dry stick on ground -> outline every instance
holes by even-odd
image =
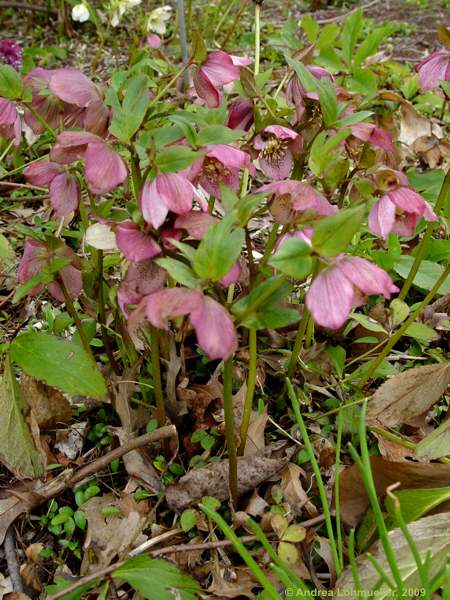
[[[33,11],[42,12],[49,14],[55,15],[58,13],[53,10],[46,7],[42,7],[37,5],[31,4],[24,2],[4,1],[0,1],[0,8],[13,8]]]
[[[125,559],[81,578],[63,590],[55,594],[48,596],[46,600],[58,600],[71,593],[80,587],[107,576],[126,563],[130,559]],[[217,541],[193,544],[188,544],[174,545],[151,551],[148,554],[153,557],[176,553],[199,551],[224,547],[233,545],[230,540],[226,539]],[[318,516],[300,523],[303,527],[310,527],[320,524],[324,521],[324,515]],[[239,538],[242,543],[258,541],[256,535],[247,535]],[[276,537],[276,533],[270,533],[266,536],[270,538]]]
[[[12,525],[7,530],[4,542],[4,550],[9,574],[11,581],[13,592],[18,593],[23,593],[24,589],[23,582],[20,574],[20,570],[17,557],[14,531]]]
[[[177,435],[177,431],[175,425],[170,425],[158,429],[153,432],[142,435],[132,439],[127,443],[109,452],[88,464],[78,469],[73,472],[69,470],[50,482],[41,486],[33,491],[32,499],[28,502],[21,497],[22,503],[19,511],[14,510],[14,519],[23,513],[36,508],[45,502],[67,490],[66,489],[73,488],[76,484],[106,468],[112,461],[121,457],[131,451],[151,443],[164,440]]]

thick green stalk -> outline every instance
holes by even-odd
[[[408,318],[391,338],[382,351],[370,364],[370,366],[362,377],[358,384],[358,387],[362,388],[370,378],[398,341],[403,335],[407,329],[415,320],[420,313],[426,308],[442,285],[450,274],[450,263],[425,298],[416,310]]]
[[[85,350],[95,364],[95,359],[91,349],[85,332],[80,319],[77,311],[74,305],[71,297],[67,289],[61,276],[57,275],[56,280],[61,288],[64,297],[67,310],[69,314],[74,321],[76,328],[81,340],[83,346]]]
[[[112,350],[110,337],[109,337],[106,325],[106,317],[103,278],[103,250],[97,250],[97,266],[98,288],[97,296],[99,319],[103,344],[110,364],[116,374],[120,374],[120,369],[115,358]]]
[[[151,352],[151,358],[154,393],[156,405],[157,419],[160,427],[164,426],[166,421],[166,417],[164,397],[163,393],[161,377],[160,352],[159,345],[159,335],[157,329],[151,326],[150,334]]]
[[[260,62],[260,19],[261,7],[259,2],[255,2],[255,15],[254,19],[255,25],[255,55],[254,72],[255,78],[259,74]]]
[[[231,357],[224,362],[224,371],[223,375],[224,383],[223,394],[224,392],[224,407],[226,434],[226,440],[228,453],[229,467],[229,485],[231,498],[234,509],[236,509],[238,497],[237,488],[237,457],[234,433],[233,403],[232,390],[233,358]]]
[[[151,101],[149,106],[152,106],[164,96],[165,94],[173,85],[185,72],[190,65],[190,63],[188,63],[183,66],[174,76],[168,83]]]
[[[289,360],[287,376],[291,379],[294,375],[296,370],[298,357],[299,357],[304,341],[308,323],[310,318],[310,314],[305,303],[302,317],[300,321],[295,340],[293,349]]]
[[[9,144],[8,143],[5,149],[2,153],[0,157],[0,162],[1,164],[3,160],[10,150],[14,142],[14,138],[13,140],[11,140]]]
[[[225,22],[227,18],[229,13],[233,7],[237,0],[231,0],[224,13],[221,19],[216,27],[214,31],[214,36],[215,38],[222,27],[223,23]]]
[[[313,447],[309,438],[308,433],[301,414],[299,402],[294,391],[291,381],[287,377],[286,381],[288,392],[296,419],[305,447],[305,449],[314,472],[324,515],[328,538],[337,575],[341,573],[341,568],[331,518],[331,513],[325,488],[318,463],[315,456]]]
[[[425,233],[418,247],[414,262],[399,294],[399,299],[404,300],[412,285],[415,277],[426,254],[429,241],[434,230],[437,225],[436,221],[429,221],[427,225]],[[450,198],[450,168],[448,168],[435,206],[436,215],[439,217],[442,208],[446,205]]]
[[[242,420],[240,431],[240,446],[238,450],[238,455],[243,455],[247,439],[248,431],[253,404],[254,394],[256,382],[257,364],[257,330],[252,328],[249,331],[249,361],[247,381],[247,387]]]

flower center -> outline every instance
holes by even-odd
[[[230,174],[230,170],[221,162],[217,159],[213,157],[206,157],[203,164],[202,170],[204,175],[211,181],[215,183],[221,182],[226,176]]]
[[[284,158],[286,150],[286,145],[285,141],[278,138],[272,135],[267,141],[265,146],[261,153],[261,157],[268,161],[278,163]]]

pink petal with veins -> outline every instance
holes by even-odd
[[[32,164],[25,168],[23,172],[24,175],[29,182],[34,185],[45,185],[50,183],[57,175],[61,173],[64,169],[60,164],[46,160],[42,160]]]
[[[49,185],[50,201],[53,209],[57,217],[63,217],[73,212],[78,208],[80,197],[80,191],[78,183],[75,177],[65,172],[55,176]]]
[[[342,274],[357,288],[367,295],[376,295],[380,294],[388,298],[394,293],[400,290],[393,283],[389,275],[383,269],[363,258],[356,256],[346,256],[338,261],[336,268]]]
[[[371,210],[368,219],[368,226],[371,232],[383,239],[387,238],[389,234],[393,229],[395,218],[396,208],[387,195],[385,195],[378,200]]]
[[[338,329],[344,324],[348,317],[353,306],[354,292],[352,284],[337,268],[333,267],[320,272],[316,277],[306,295],[306,304],[315,322],[321,326],[332,329]]]
[[[174,224],[176,228],[185,229],[191,237],[197,240],[201,240],[203,238],[210,226],[215,224],[219,220],[208,213],[197,211],[191,211],[183,215],[177,217]]]
[[[116,242],[118,247],[127,259],[132,261],[137,262],[152,258],[161,253],[161,249],[154,239],[150,236],[142,232],[139,226],[129,219],[118,224],[116,231]]]
[[[87,184],[90,191],[95,194],[104,194],[113,190],[125,180],[128,174],[126,166],[119,154],[112,150],[103,142],[94,142],[88,144],[85,154],[85,171]]]

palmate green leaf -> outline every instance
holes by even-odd
[[[405,523],[410,523],[425,515],[444,502],[450,499],[450,487],[444,487],[440,488],[420,489],[405,489],[392,492],[399,499],[401,513]],[[384,501],[386,508],[391,515],[394,515],[395,506],[393,499],[388,496]]]
[[[162,173],[175,172],[180,171],[188,167],[204,155],[204,152],[195,152],[189,148],[179,145],[163,149],[163,150],[157,154],[156,162],[159,169]]]
[[[390,24],[376,29],[367,35],[358,48],[353,59],[353,65],[360,66],[365,60],[365,59],[373,55],[377,52],[378,48],[382,41],[389,37],[396,29],[396,25]]]
[[[427,260],[421,261],[421,263],[418,271],[412,283],[419,288],[430,291],[444,271],[444,267],[439,264]],[[401,256],[394,266],[394,271],[404,279],[408,276],[414,261],[414,257],[410,256]],[[441,286],[437,293],[440,295],[450,293],[450,279],[447,279]]]
[[[113,577],[127,582],[142,596],[151,600],[174,600],[175,597],[181,600],[197,600],[201,591],[199,584],[191,577],[182,573],[178,567],[171,563],[165,560],[142,555],[132,558],[112,573]]]
[[[218,281],[228,273],[238,258],[241,252],[244,239],[244,231],[241,227],[233,229],[235,214],[231,211],[218,223],[209,227],[207,232],[197,249],[194,257],[193,264],[194,269],[197,275],[202,279],[214,281]]]
[[[351,129],[343,129],[334,135],[328,137],[326,132],[322,131],[316,137],[311,147],[308,165],[312,171],[316,176],[321,177],[326,169],[329,169],[332,164],[340,157],[337,147],[351,134]]]
[[[294,277],[298,279],[302,279],[310,273],[312,268],[312,260],[309,255],[311,250],[309,245],[305,241],[300,239],[292,238],[284,241],[275,255],[271,257],[269,264],[288,276]]]
[[[346,250],[353,237],[360,227],[364,217],[365,211],[364,206],[360,206],[343,210],[320,221],[315,228],[312,239],[312,244],[315,251],[323,256],[330,257],[335,256]]]
[[[4,373],[0,383],[0,462],[20,479],[25,478],[36,479],[44,474],[44,464],[41,456],[37,450],[25,418],[28,406],[14,373],[9,356],[6,356]]]
[[[37,333],[32,332],[22,334],[14,339],[10,346],[11,359],[28,374],[68,393],[103,399],[107,396],[107,388],[103,376],[84,349],[75,342],[45,333]]]
[[[11,99],[17,99],[21,97],[23,90],[23,84],[20,75],[10,65],[2,64],[0,67],[0,97]]]
[[[148,77],[141,75],[133,78],[129,83],[126,90],[123,102],[121,108],[113,108],[113,118],[109,129],[118,139],[124,143],[129,143],[131,139],[141,125],[146,113],[149,102]]]
[[[430,557],[429,563],[430,569],[428,575],[430,581],[447,562],[450,550],[450,513],[447,512],[423,518],[408,525],[409,532],[415,543],[423,563],[428,552]],[[389,538],[405,589],[420,589],[422,585],[417,566],[408,543],[400,529],[395,529],[389,533]],[[380,585],[380,577],[366,555],[362,555],[358,560],[358,568],[361,581],[361,589],[366,592],[365,597],[369,597],[369,591],[376,589],[379,584],[377,591],[373,596],[380,600],[392,598],[393,592],[382,580]],[[357,596],[351,568],[347,567],[340,576],[335,585],[335,597],[342,598]],[[375,543],[370,550],[371,555],[378,561],[383,572],[390,575],[390,568],[380,541]]]

